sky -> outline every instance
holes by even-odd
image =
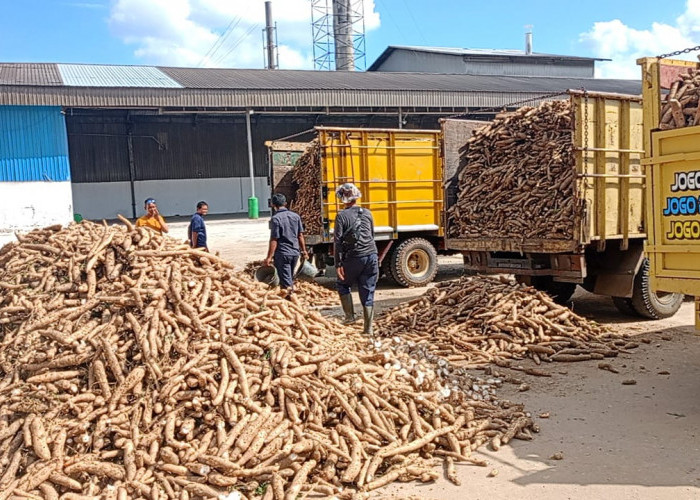
[[[352,0],[355,4],[364,6],[365,62],[361,69],[370,66],[388,45],[505,49],[523,49],[526,26],[532,26],[534,52],[606,58],[613,61],[597,63],[595,76],[605,78],[639,78],[639,70],[635,63],[637,57],[652,56],[700,44],[700,0],[588,0],[584,1],[498,0],[490,2],[467,0]],[[264,0],[0,0],[0,62],[47,62],[208,67],[263,68],[265,63],[263,48]],[[277,25],[280,69],[314,69],[312,0],[272,0],[273,16]],[[320,6],[331,0],[314,0]],[[699,52],[684,57],[694,59]]]

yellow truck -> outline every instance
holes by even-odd
[[[437,254],[445,252],[443,220],[443,186],[440,130],[415,130],[326,127],[315,127],[315,138],[320,145],[321,212],[315,216],[320,218],[322,230],[317,234],[306,234],[306,239],[316,256],[324,256],[328,263],[332,254],[333,226],[336,215],[342,208],[334,193],[338,185],[352,181],[362,190],[360,205],[370,209],[374,217],[376,238],[383,273],[402,286],[422,286],[431,282],[437,271]],[[309,144],[304,142],[268,141],[267,145],[270,182],[273,191],[285,194],[293,200],[296,187],[292,180],[292,169]],[[484,122],[469,122],[473,129]]]
[[[516,238],[446,237],[446,249],[463,252],[467,269],[484,273],[513,273],[520,280],[547,291],[561,302],[568,301],[578,284],[594,293],[612,296],[616,306],[623,312],[650,318],[662,318],[675,314],[684,298],[680,293],[651,292],[649,264],[643,251],[648,228],[645,219],[645,176],[642,163],[644,152],[643,106],[641,96],[569,91],[569,97],[575,116],[572,137],[575,156],[576,187],[574,191],[575,200],[582,209],[576,211],[573,234],[569,239],[528,239]],[[456,182],[451,182],[458,173],[460,154],[457,144],[463,144],[468,136],[459,120],[443,120],[442,125],[444,139],[445,197],[447,210],[456,200]]]
[[[646,182],[648,187],[646,195],[647,236],[648,240],[646,249],[650,264],[650,286],[659,293],[675,293],[695,296],[695,327],[700,331],[700,125],[661,130],[662,118],[661,108],[662,98],[673,86],[680,76],[690,69],[699,70],[700,66],[697,62],[655,58],[644,58],[637,61],[642,70],[642,83],[644,103],[645,153],[641,163],[646,171]]]

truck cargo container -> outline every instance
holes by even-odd
[[[315,135],[320,147],[319,164],[321,185],[318,195],[321,199],[321,213],[315,214],[320,220],[321,231],[316,234],[306,234],[306,241],[313,249],[314,254],[326,256],[327,262],[332,254],[333,226],[336,215],[343,205],[335,197],[335,188],[349,181],[357,185],[363,193],[358,205],[370,209],[374,217],[376,238],[383,273],[402,286],[422,286],[431,282],[437,271],[437,254],[445,251],[443,221],[443,185],[441,153],[441,130],[427,130],[315,127]],[[281,192],[294,201],[296,187],[292,179],[292,168],[310,144],[281,141],[271,141],[267,143],[270,172],[270,182],[274,192]],[[464,126],[472,129],[484,123],[469,121]]]
[[[513,273],[520,280],[549,292],[561,302],[568,301],[578,284],[595,293],[612,296],[619,310],[652,318],[669,317],[677,311],[682,301],[682,295],[650,292],[649,283],[649,266],[643,251],[646,238],[644,172],[642,162],[644,154],[644,133],[642,100],[640,96],[597,93],[582,91],[569,91],[568,96],[574,115],[571,137],[575,159],[569,167],[575,170],[573,237],[565,239],[506,237],[450,237],[450,220],[446,216],[446,249],[463,252],[467,269],[485,273]],[[469,136],[458,119],[442,121],[446,210],[456,202],[459,193],[456,180],[462,159],[460,148]],[[506,199],[501,203],[512,203]]]

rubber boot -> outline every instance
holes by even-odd
[[[340,300],[343,311],[345,313],[345,317],[342,323],[348,325],[354,323],[355,319],[353,301],[351,294],[347,294],[343,295],[340,295]]]
[[[373,325],[374,309],[373,305],[371,306],[363,306],[363,318],[364,320],[363,333],[367,335],[373,335]]]

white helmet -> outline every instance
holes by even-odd
[[[360,190],[352,183],[345,183],[337,188],[336,193],[336,197],[340,199],[344,203],[350,203],[360,198],[361,194]]]

